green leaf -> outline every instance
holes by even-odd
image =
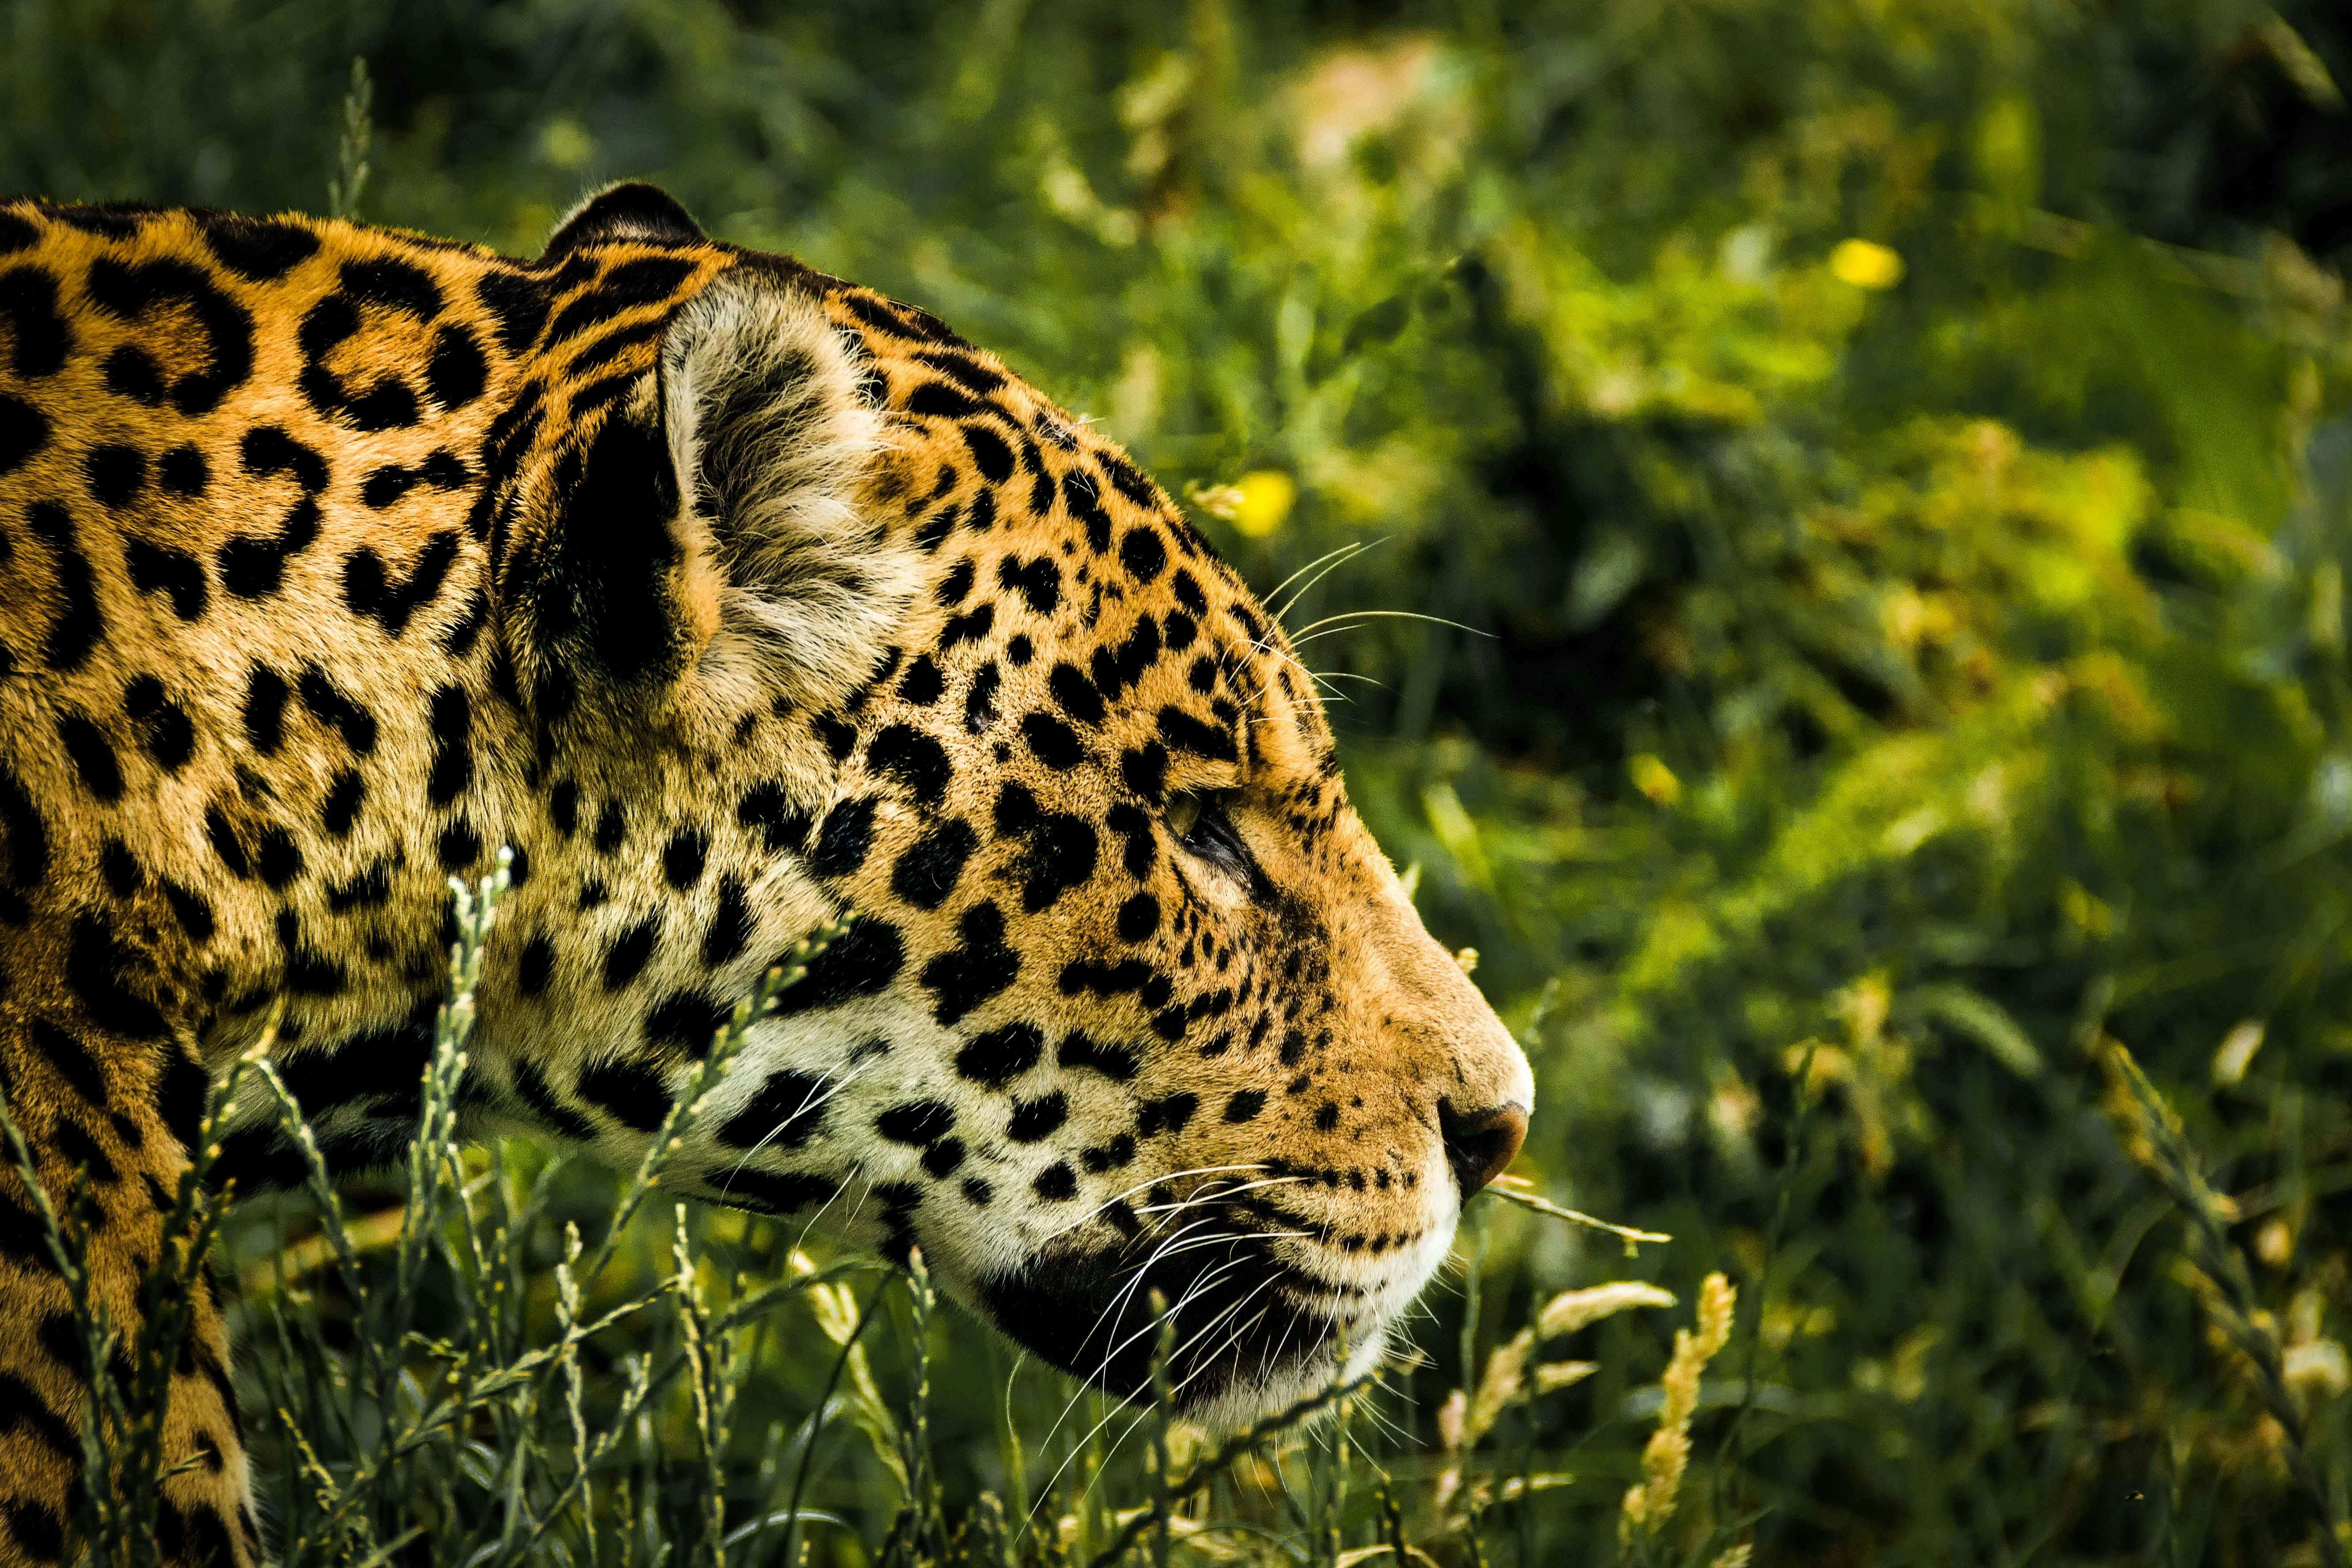
[[[1382,345],[1393,341],[1409,322],[1412,310],[1412,300],[1408,293],[1400,292],[1385,299],[1359,314],[1349,326],[1343,340],[1343,353],[1351,354],[1368,347]]]
[[[1914,988],[1904,998],[1915,1011],[1974,1040],[2003,1066],[2021,1078],[2038,1078],[2045,1068],[2040,1050],[2010,1014],[1998,1004],[1965,985],[1946,983]]]

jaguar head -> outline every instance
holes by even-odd
[[[713,936],[662,949],[635,988],[646,997],[738,994],[793,931],[839,910],[857,918],[751,1035],[678,1162],[710,1198],[805,1219],[901,1253],[918,1246],[945,1289],[1043,1359],[1120,1394],[1146,1385],[1165,1312],[1173,1335],[1166,1373],[1185,1412],[1213,1425],[1244,1421],[1373,1358],[1446,1255],[1465,1201],[1513,1159],[1534,1098],[1528,1061],[1460,966],[1433,938],[1348,798],[1316,689],[1275,618],[1122,452],[926,315],[794,266],[671,236],[724,255],[707,283],[667,316],[657,358],[538,489],[507,615],[530,703],[559,707],[543,776],[633,795],[652,816],[691,826],[710,847],[677,925]],[[567,1016],[582,1073],[656,1035],[609,1026],[610,994],[584,997]],[[611,244],[662,243],[643,214]],[[656,1069],[672,1084],[692,1063],[675,1052]]]

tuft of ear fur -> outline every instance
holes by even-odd
[[[737,713],[780,699],[822,710],[836,704],[868,676],[919,585],[923,558],[913,543],[868,516],[862,500],[882,436],[881,419],[860,396],[858,368],[819,300],[791,277],[740,266],[719,271],[669,317],[654,363],[628,395],[585,426],[584,440],[550,451],[544,482],[523,481],[511,563],[502,579],[502,617],[534,710],[553,721],[582,702],[609,716],[658,699]]]
[[[644,182],[625,182],[606,187],[580,203],[561,221],[548,241],[541,260],[551,261],[585,244],[603,241],[633,240],[660,244],[688,245],[705,242],[706,237],[686,207],[656,186]]]
[[[830,707],[866,677],[919,584],[921,554],[860,512],[858,496],[883,437],[881,420],[858,395],[858,367],[816,300],[790,284],[746,270],[724,274],[678,312],[664,339],[657,376],[668,447],[688,500],[680,518],[693,566],[687,589],[696,621],[715,614],[716,629],[701,654],[699,677],[714,688],[751,683],[805,705]]]

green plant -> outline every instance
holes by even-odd
[[[1644,1282],[1737,1281],[1740,1322],[1697,1388],[1687,1469],[1656,1554],[1774,1562],[2316,1563],[2352,1463],[2340,1303],[2352,1275],[2352,710],[2343,584],[2352,563],[2352,340],[2340,199],[2352,52],[2336,8],[2221,0],[2099,7],[1775,0],[1743,6],[1290,5],[871,6],[707,0],[320,7],[34,0],[0,16],[0,187],[264,209],[315,205],[362,55],[371,63],[368,216],[530,254],[584,185],[659,177],[713,228],[926,305],[1128,443],[1255,583],[1304,584],[1291,624],[1358,609],[1413,613],[1317,628],[1353,798],[1529,1047],[1543,1088],[1522,1170],[1539,1189],[1645,1232]],[[1523,1354],[1593,1371],[1520,1399],[1497,1356],[1559,1291],[1605,1279],[1618,1243],[1482,1199],[1419,1338],[1425,1361],[1153,1510],[1202,1455],[1016,1361],[948,1309],[923,1313],[928,1468],[902,1472],[916,1386],[910,1287],[761,1220],[689,1211],[700,1371],[688,1373],[674,1212],[655,1201],[614,1230],[614,1179],[504,1145],[436,1175],[486,1238],[414,1251],[408,1350],[356,1342],[394,1306],[408,1178],[343,1191],[352,1276],[312,1196],[248,1201],[219,1217],[220,1252],[246,1274],[247,1401],[284,1520],[337,1487],[401,1411],[409,1356],[499,1324],[482,1376],[537,1346],[572,1346],[416,1449],[414,1496],[466,1510],[446,1537],[477,1550],[509,1484],[546,1519],[545,1552],[606,1563],[706,1552],[719,1489],[733,1559],[1024,1561],[1083,1563],[1142,1517],[1137,1552],[1202,1561],[1607,1562],[1663,1406],[1669,1326],[1623,1312]],[[2193,1279],[2160,1238],[2183,1200],[2152,1187],[2113,1108],[2103,1037],[2126,1037],[2179,1122],[2236,1270],[2191,1205]],[[134,1402],[100,1398],[97,1441],[139,1470]],[[2281,1384],[2322,1503],[2285,1460]],[[2270,1335],[2267,1386],[2225,1325]],[[92,1527],[133,1538],[136,1488]],[[373,1354],[394,1405],[357,1401]],[[438,1514],[402,1560],[443,1552]]]
[[[850,1282],[883,1268],[861,1257],[821,1266],[791,1246],[777,1279],[717,1265],[730,1249],[683,1205],[650,1208],[668,1159],[757,1020],[844,927],[816,931],[739,1004],[646,1153],[610,1202],[593,1251],[575,1218],[558,1218],[564,1168],[504,1145],[461,1147],[457,1119],[479,963],[509,873],[501,868],[472,889],[453,881],[457,935],[411,1152],[386,1207],[354,1221],[272,1058],[274,1027],[238,1058],[218,1089],[147,1299],[182,1303],[217,1228],[219,1202],[203,1190],[220,1121],[245,1076],[263,1081],[309,1172],[306,1190],[268,1215],[272,1254],[245,1274],[249,1357],[267,1396],[251,1426],[286,1563],[796,1563],[808,1531],[856,1532],[843,1512],[803,1505],[813,1461],[840,1418],[857,1429],[895,1497],[874,1560],[910,1564],[1080,1563],[1112,1568],[1142,1552],[1163,1566],[1179,1545],[1222,1561],[1254,1560],[1253,1539],[1286,1562],[1293,1553],[1264,1522],[1219,1517],[1244,1465],[1267,1466],[1321,1563],[1364,1561],[1357,1536],[1423,1558],[1394,1499],[1414,1444],[1370,1444],[1352,1419],[1395,1364],[1320,1390],[1212,1446],[1168,1420],[1164,1329],[1150,1405],[1129,1420],[1154,1431],[1144,1473],[1113,1468],[1119,1443],[1092,1449],[1083,1486],[1056,1472],[1016,1533],[993,1492],[951,1521],[942,1491],[930,1415],[934,1296],[919,1252],[859,1304]],[[156,1538],[161,1421],[185,1314],[159,1310],[126,1347],[79,1288],[75,1203],[52,1203],[3,1103],[0,1123],[70,1292],[94,1394],[83,1443],[93,1476],[74,1526],[100,1561],[136,1563]],[[1526,1363],[1530,1348],[1631,1306],[1672,1301],[1652,1287],[1621,1283],[1559,1297],[1491,1357],[1474,1397],[1457,1389],[1438,1418],[1444,1462],[1425,1507],[1431,1541],[1476,1541],[1488,1512],[1559,1479],[1482,1473],[1477,1452],[1507,1410],[1580,1382],[1591,1363]],[[815,1405],[788,1445],[777,1422],[748,1448],[736,1421],[747,1391],[795,1352],[772,1331],[780,1314],[804,1303],[836,1355]],[[905,1304],[907,1398],[886,1396],[862,1340],[887,1300]],[[1343,1484],[1351,1452],[1381,1474],[1379,1511]],[[1088,1510],[1093,1492],[1117,1476],[1144,1500]],[[1680,1351],[1668,1385],[1689,1394],[1697,1375]],[[314,1229],[292,1241],[286,1224],[299,1202]],[[1312,1442],[1337,1442],[1339,1474]]]

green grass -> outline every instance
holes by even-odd
[[[1549,1200],[1672,1238],[1625,1258],[1619,1239],[1483,1197],[1412,1334],[1423,1360],[1229,1462],[1168,1517],[1168,1561],[1706,1563],[1742,1545],[1760,1563],[2322,1564],[2352,1506],[2352,334],[2340,215],[2352,47],[2336,6],[2184,0],[2129,5],[1519,3],[861,5],[819,0],[373,0],[350,6],[33,0],[0,16],[0,189],[315,211],[327,205],[528,252],[593,182],[656,176],[727,238],[782,250],[931,309],[1128,445],[1260,586],[1345,552],[1289,618],[1391,610],[1316,637],[1355,802],[1536,1061],[1541,1100],[1519,1171]],[[348,1261],[313,1195],[239,1204],[213,1251],[244,1279],[240,1361],[264,1479],[289,1542],[350,1495],[342,1518],[406,1562],[457,1562],[552,1512],[561,1550],[597,1560],[730,1560],[1092,1562],[1140,1518],[1133,1561],[1162,1552],[1152,1500],[1218,1454],[1068,1388],[898,1275],[762,1219],[691,1209],[681,1222],[661,1192],[509,1144],[341,1191]],[[1620,1535],[1705,1279],[1719,1270],[1738,1291],[1733,1332],[1696,1384],[1679,1501],[1661,1530]],[[1554,1297],[1622,1278],[1674,1292],[1524,1352],[1591,1373],[1507,1375]],[[385,1465],[383,1437],[538,1351],[546,1359]],[[368,59],[372,110],[347,113],[354,55]]]
[[[1675,1304],[1653,1286],[1565,1293],[1490,1353],[1476,1384],[1446,1395],[1426,1447],[1398,1419],[1397,1394],[1422,1359],[1415,1351],[1214,1440],[1178,1423],[1157,1357],[1149,1402],[1117,1405],[1058,1374],[1006,1367],[997,1425],[981,1454],[934,1426],[933,1362],[953,1341],[918,1251],[903,1271],[856,1255],[820,1262],[788,1226],[661,1202],[663,1172],[757,1020],[843,928],[815,931],[737,1007],[635,1171],[614,1184],[509,1143],[467,1149],[456,1136],[480,953],[508,879],[502,868],[472,889],[453,881],[457,934],[409,1162],[372,1213],[354,1217],[271,1058],[275,1021],[224,1079],[143,1299],[152,1317],[133,1330],[110,1322],[81,1288],[79,1194],[53,1203],[5,1105],[0,1126],[73,1298],[92,1392],[83,1438],[88,1468],[74,1528],[100,1562],[137,1564],[152,1549],[164,1457],[158,1406],[188,1327],[184,1308],[223,1207],[198,1196],[218,1148],[212,1131],[248,1074],[264,1081],[310,1173],[302,1194],[236,1209],[225,1258],[244,1264],[236,1315],[244,1380],[261,1390],[247,1428],[283,1564],[763,1563],[804,1561],[989,1564],[1211,1561],[1334,1563],[1435,1551],[1477,1554],[1507,1514],[1577,1479],[1525,1442],[1518,1417],[1531,1398],[1592,1376],[1592,1363],[1539,1359],[1542,1349],[1618,1311]],[[1730,1331],[1730,1289],[1712,1277],[1700,1341],[1680,1332],[1642,1480],[1623,1506],[1628,1554],[1652,1556],[1676,1507],[1702,1368]],[[1622,1239],[1668,1240],[1572,1216]],[[1570,1216],[1523,1194],[1522,1210]]]

